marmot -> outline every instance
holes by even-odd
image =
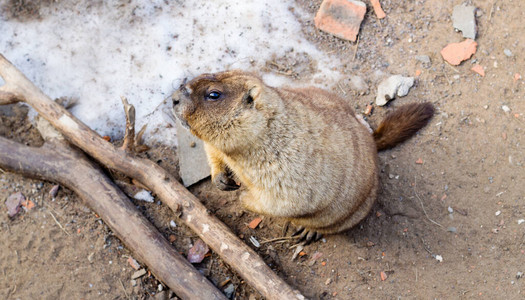
[[[304,230],[302,235],[309,240],[319,237],[323,233],[337,233],[348,229],[360,222],[369,212],[376,198],[378,183],[378,172],[377,151],[390,148],[407,139],[426,124],[433,115],[434,109],[431,103],[414,103],[401,106],[385,118],[372,135],[358,119],[350,104],[335,94],[316,88],[275,88],[268,86],[256,75],[237,70],[211,74],[202,74],[184,85],[172,96],[175,114],[194,135],[203,140],[211,170],[212,181],[221,191],[238,189],[237,181],[247,188],[240,198],[244,207],[251,211],[265,215],[285,218]]]

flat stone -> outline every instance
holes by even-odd
[[[182,126],[178,120],[176,122],[176,127],[178,142],[178,152],[180,171],[180,175],[184,185],[187,187],[209,176],[210,176],[210,168],[208,164],[206,154],[204,150],[204,146],[202,141],[190,133],[189,130]]]
[[[146,270],[145,269],[141,269],[137,271],[132,274],[131,279],[134,280],[135,280],[145,275],[146,274]]]
[[[454,28],[462,32],[463,37],[475,40],[477,31],[476,21],[475,17],[476,7],[472,6],[460,5],[456,5],[453,10],[452,19]]]
[[[366,4],[360,1],[348,0],[324,0],[321,5],[315,17],[314,21],[317,28],[345,40],[356,41],[360,26],[366,12]]]
[[[406,96],[414,83],[414,77],[404,77],[400,75],[394,75],[381,82],[378,87],[378,90],[376,98],[376,105],[380,106],[384,106],[388,101],[394,99],[396,96],[401,97]]]

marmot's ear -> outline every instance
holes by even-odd
[[[254,102],[256,102],[260,96],[261,91],[261,87],[257,85],[253,85],[245,94],[243,97],[243,103],[247,104],[248,105],[253,106]]]

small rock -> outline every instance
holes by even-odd
[[[503,105],[501,108],[504,112],[508,113],[512,110],[506,105]]]
[[[384,281],[388,278],[388,276],[385,272],[381,271],[380,274],[381,280]]]
[[[448,212],[451,213],[455,212],[454,211],[453,208],[449,206],[448,208]]]
[[[345,40],[356,41],[360,26],[366,12],[366,4],[360,1],[350,0],[324,0],[321,5],[315,17],[314,21],[317,28]]]
[[[235,288],[233,284],[229,284],[224,290],[224,293],[227,298],[231,299],[235,291]]]
[[[518,225],[520,225],[525,222],[525,219],[520,219],[517,221]]]
[[[175,125],[178,144],[177,151],[179,159],[180,175],[184,185],[187,187],[209,176],[210,174],[210,168],[207,160],[203,142],[192,134],[188,129],[181,125],[180,121],[176,120]]]
[[[145,275],[146,274],[146,270],[145,269],[141,269],[137,271],[132,274],[131,279],[134,280],[139,278]]]
[[[429,56],[427,55],[418,55],[414,58],[422,63],[424,68],[429,68],[431,65],[431,60]]]
[[[448,226],[447,231],[453,233],[457,233],[457,228],[455,227],[449,227]]]
[[[378,92],[376,98],[376,104],[379,106],[383,106],[390,100],[394,99],[396,95],[400,97],[404,96],[408,94],[409,90],[414,84],[414,77],[404,77],[400,75],[394,75],[381,82],[378,87]]]
[[[147,202],[152,203],[154,202],[154,198],[149,191],[142,189],[133,196],[134,199],[143,201]]]
[[[308,264],[308,266],[313,266],[318,259],[322,256],[322,253],[320,252],[315,252],[312,256]]]
[[[504,54],[508,57],[512,57],[513,55],[513,54],[510,49],[504,49],[503,53],[504,51]]]
[[[372,114],[373,110],[373,106],[370,104],[368,104],[364,112],[365,117],[366,116],[370,116]]]
[[[88,257],[88,261],[91,263],[95,262],[94,261],[94,257],[95,253],[93,252],[89,254]]]
[[[495,212],[495,216],[499,216],[501,214],[501,210],[500,212],[499,210]]]
[[[171,220],[169,224],[170,224],[170,227],[175,228],[177,227],[177,224],[173,221],[175,220]]]
[[[132,257],[128,257],[127,263],[128,261],[128,263],[133,269],[138,270],[140,268],[140,264],[133,258]]]
[[[60,186],[58,185],[54,185],[49,192],[49,195],[53,198],[55,198],[58,192]]]
[[[435,259],[440,262],[443,262],[443,257],[440,255],[435,255]]]
[[[187,258],[190,263],[201,263],[205,256],[209,251],[209,249],[207,245],[201,239],[197,239],[194,244],[193,246],[188,252]]]
[[[332,280],[333,279],[329,278],[325,281],[325,285],[329,285],[332,281]]]
[[[454,28],[462,32],[463,37],[475,40],[477,31],[475,16],[476,7],[472,6],[460,5],[456,5],[453,10],[452,19]]]
[[[440,53],[445,60],[452,65],[459,65],[463,61],[469,59],[475,52],[476,54],[477,44],[474,40],[470,39],[466,39],[465,41],[458,43],[452,43],[443,48]]]
[[[517,272],[516,276],[516,280],[517,279],[523,278],[523,274],[524,276],[523,272]]]
[[[9,196],[5,202],[5,204],[7,208],[9,217],[13,217],[20,211],[20,207],[25,200],[26,198],[20,191]]]

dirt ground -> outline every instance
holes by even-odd
[[[446,64],[438,53],[446,44],[463,40],[461,33],[454,32],[450,18],[453,6],[462,3],[456,0],[427,0],[405,1],[383,0],[382,5],[388,16],[379,22],[370,10],[362,24],[358,43],[345,42],[315,29],[312,21],[304,22],[304,31],[309,39],[330,55],[338,56],[344,63],[339,69],[350,75],[359,75],[369,86],[362,92],[353,91],[348,80],[339,82],[333,91],[351,101],[359,113],[374,100],[377,84],[388,74],[414,75],[420,69],[416,85],[406,97],[394,100],[387,108],[376,107],[369,121],[374,125],[390,110],[400,104],[416,101],[431,101],[438,109],[431,123],[414,138],[394,149],[379,153],[381,189],[378,200],[369,216],[357,226],[346,233],[330,236],[303,249],[306,254],[293,261],[289,242],[269,242],[256,249],[248,240],[252,236],[261,241],[281,237],[284,221],[265,217],[257,230],[246,226],[257,215],[243,211],[237,200],[238,192],[220,192],[207,179],[189,189],[259,255],[288,283],[311,299],[471,299],[523,299],[525,263],[525,186],[525,85],[523,79],[514,80],[515,73],[525,74],[525,29],[522,21],[525,16],[525,1],[500,0],[466,1],[478,7],[478,50],[472,59],[456,67]],[[131,254],[99,218],[70,191],[62,187],[54,198],[48,195],[53,183],[32,180],[0,170],[0,242],[0,299],[166,299],[177,297],[149,273],[133,282],[130,277],[135,271],[126,261]],[[173,244],[178,251],[186,254],[196,238],[164,204],[135,201],[137,206]],[[233,283],[235,299],[261,299],[259,295],[213,253],[195,266],[222,290]],[[0,108],[0,135],[32,146],[43,142],[27,119],[25,109],[13,105]],[[10,219],[4,211],[4,200],[19,190],[37,206]],[[172,172],[177,173],[177,160],[173,149],[153,144],[147,155]],[[313,17],[321,1],[297,0],[296,5],[305,8]],[[481,77],[470,70],[475,61],[485,67],[486,75]],[[416,59],[416,55],[429,55],[432,64],[426,67]],[[288,68],[304,68],[301,62]],[[504,55],[505,48],[511,50],[512,56]],[[172,219],[178,227],[169,226]]]

